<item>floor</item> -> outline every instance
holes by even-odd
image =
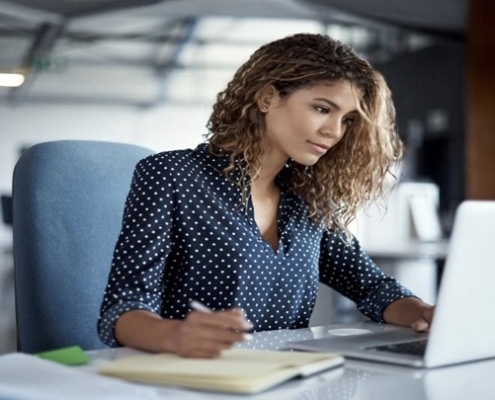
[[[0,354],[11,352],[16,350],[16,343],[14,293],[14,283],[13,264],[12,249],[3,247],[5,248],[1,248],[0,261]]]

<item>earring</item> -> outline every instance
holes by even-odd
[[[268,109],[266,106],[263,106],[261,109],[262,112],[265,113],[269,110]]]

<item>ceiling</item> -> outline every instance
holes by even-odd
[[[467,18],[468,8],[468,0],[302,0],[303,3],[308,4],[324,9],[329,7],[333,7],[343,12],[358,16],[370,18],[387,23],[396,24],[403,27],[421,30],[428,33],[440,36],[447,36],[461,39],[464,35]]]
[[[108,104],[152,105],[167,100],[190,102],[195,99],[204,102],[197,89],[225,79],[260,44],[296,31],[323,31],[352,45],[366,57],[378,61],[427,45],[433,40],[464,41],[468,0],[174,0],[4,0],[0,0],[0,72],[20,70],[26,74],[26,82],[18,88],[0,88],[0,102],[15,104],[27,102],[98,102]]]

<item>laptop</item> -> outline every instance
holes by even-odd
[[[297,350],[316,351],[335,351],[352,358],[427,368],[467,362],[495,357],[495,319],[493,311],[495,307],[495,201],[465,201],[457,209],[444,270],[438,295],[434,318],[429,333],[416,333],[411,329],[369,322],[347,325],[336,325],[327,330],[325,337],[287,343],[286,347]]]

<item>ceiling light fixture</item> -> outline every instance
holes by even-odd
[[[0,73],[0,87],[17,87],[23,84],[25,80],[25,76],[19,73]]]

